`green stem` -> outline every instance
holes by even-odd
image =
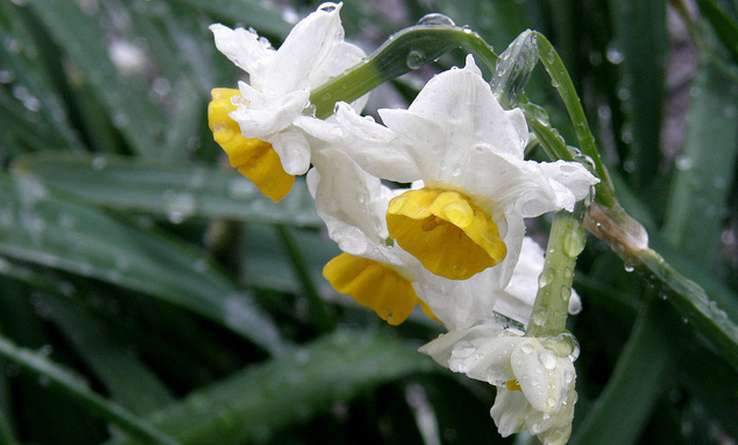
[[[325,118],[331,115],[337,102],[351,102],[361,97],[382,83],[397,77],[436,59],[444,53],[457,48],[462,48],[477,56],[493,73],[497,57],[491,47],[476,33],[468,29],[454,26],[424,25],[406,28],[394,34],[379,48],[362,62],[314,90],[309,99],[314,106],[316,118]]]
[[[556,214],[551,227],[545,259],[544,268],[539,278],[539,288],[526,334],[530,336],[554,336],[565,331],[577,255],[585,248],[586,236],[581,224],[579,213],[575,214],[563,211]]]
[[[31,351],[16,346],[8,339],[0,337],[0,357],[37,376],[50,387],[65,393],[80,403],[88,407],[100,417],[114,424],[124,431],[143,440],[147,443],[165,445],[178,445],[177,441],[159,431],[121,406],[105,399],[90,390],[83,381],[44,357]]]
[[[537,40],[540,61],[544,66],[552,80],[552,84],[557,90],[566,108],[573,125],[582,152],[592,159],[596,173],[601,182],[596,186],[597,193],[596,200],[609,208],[616,202],[613,186],[606,168],[602,161],[580,100],[572,81],[559,55],[549,40],[542,33],[534,32]]]
[[[318,328],[321,332],[329,332],[333,330],[335,326],[335,319],[323,300],[320,296],[304,257],[290,229],[283,225],[275,226],[279,236],[289,256],[295,272],[302,285],[310,305],[311,318],[316,324]]]

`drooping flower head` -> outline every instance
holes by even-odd
[[[360,61],[365,55],[361,49],[344,41],[344,33],[339,15],[342,4],[324,3],[318,9],[296,24],[278,50],[274,50],[267,41],[251,31],[242,28],[232,29],[220,24],[211,25],[217,48],[236,65],[250,75],[248,82],[239,82],[238,89],[215,88],[212,92],[212,99],[208,111],[209,125],[216,141],[227,153],[231,166],[253,181],[261,191],[275,201],[282,199],[291,189],[295,175],[302,175],[309,169],[311,148],[301,128],[301,124],[312,119],[308,113],[310,91]],[[359,109],[363,108],[363,98],[353,105]]]
[[[420,351],[429,355],[440,364],[455,372],[463,373],[471,378],[487,382],[497,387],[497,393],[491,414],[503,438],[526,429],[535,435],[546,445],[564,445],[571,434],[571,427],[577,395],[575,388],[576,373],[573,363],[578,354],[578,347],[572,336],[565,334],[550,338],[527,337],[518,332],[502,328],[494,323],[485,323],[470,328],[452,331],[421,347]]]
[[[436,76],[428,82],[408,109],[380,109],[379,114],[393,136],[389,138],[376,128],[380,125],[357,117],[349,106],[339,104],[336,119],[345,123],[346,131],[365,135],[366,141],[345,147],[349,154],[369,172],[382,178],[402,182],[423,181],[423,188],[408,191],[392,199],[386,215],[390,237],[434,273],[452,279],[466,279],[488,268],[500,264],[496,271],[507,282],[516,263],[524,234],[523,218],[561,209],[572,210],[576,201],[585,197],[597,179],[579,164],[565,161],[547,162],[524,161],[524,153],[528,132],[523,113],[518,109],[507,111],[502,108],[469,55],[464,69],[452,69]]]

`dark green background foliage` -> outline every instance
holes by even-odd
[[[126,444],[176,440],[189,444],[459,443],[513,443],[499,438],[487,413],[495,395],[493,387],[454,376],[414,350],[440,332],[440,327],[417,316],[395,330],[330,290],[319,271],[337,249],[324,235],[302,182],[284,203],[273,205],[227,167],[205,124],[209,88],[234,85],[240,74],[215,49],[206,26],[216,21],[253,27],[277,45],[297,18],[316,6],[310,2],[243,0],[0,0],[0,371],[0,444]],[[738,194],[735,187],[738,89],[738,2],[731,0],[668,1],[664,0],[419,0],[370,2],[346,0],[342,14],[348,37],[370,52],[394,32],[432,11],[442,12],[478,32],[500,52],[526,27],[542,31],[556,45],[573,77],[624,206],[649,228],[652,244],[681,271],[704,287],[733,319],[738,312]],[[738,373],[672,307],[656,285],[625,266],[604,244],[592,239],[579,261],[575,286],[583,297],[584,311],[569,322],[581,345],[577,385],[579,393],[572,444],[731,443],[738,435]],[[375,90],[368,108],[404,105],[432,73],[462,61],[458,52]],[[539,67],[528,86],[527,95],[545,105],[569,143],[575,142],[560,103]],[[538,221],[529,231],[543,241],[547,222]]]

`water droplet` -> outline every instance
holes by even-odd
[[[162,98],[168,95],[171,90],[171,85],[168,79],[161,77],[157,77],[152,83],[152,91],[158,98]]]
[[[586,236],[583,230],[577,229],[578,230],[571,231],[566,234],[563,241],[563,250],[565,254],[571,258],[575,258],[581,253],[585,246],[586,242]]]
[[[539,277],[538,282],[539,289],[545,287],[550,284],[553,279],[553,275],[554,275],[551,270],[544,270]]]
[[[0,84],[7,84],[13,82],[14,78],[15,78],[12,72],[8,70],[0,70]]]
[[[105,168],[107,164],[107,160],[104,156],[100,155],[96,155],[98,156],[94,156],[91,162],[92,168],[95,170],[101,170]]]
[[[571,288],[567,285],[562,285],[561,289],[560,290],[560,297],[564,302],[568,301],[571,295]]]
[[[622,51],[614,45],[610,45],[607,50],[606,55],[607,60],[611,63],[617,65],[623,62],[624,58]]]
[[[332,12],[336,10],[337,6],[335,3],[329,2],[325,2],[327,3],[322,3],[318,8],[319,11],[328,12]]]
[[[678,170],[685,171],[691,169],[693,164],[693,161],[689,156],[685,155],[681,155],[679,156],[678,156],[675,162],[676,167]]]
[[[408,67],[413,70],[420,68],[423,64],[425,60],[425,56],[423,52],[419,50],[411,50],[407,56],[406,63]]]
[[[528,342],[521,344],[520,350],[525,354],[529,354],[533,352],[533,346]]]
[[[443,14],[437,13],[429,13],[424,16],[418,20],[417,25],[428,26],[455,26],[454,21],[449,17]]]
[[[288,6],[282,8],[282,14],[281,12],[282,19],[286,22],[290,24],[296,24],[299,20],[299,16],[297,12],[294,8]]]
[[[169,191],[164,193],[165,207],[169,221],[175,224],[179,224],[192,214],[195,209],[195,201],[192,195],[185,193],[180,193]]]
[[[116,128],[122,128],[127,126],[129,122],[129,119],[127,115],[121,112],[117,112],[119,113],[114,113],[112,120],[113,124]]]
[[[626,263],[625,262],[624,269],[625,271],[629,273],[634,271],[634,267],[632,264]]]
[[[548,370],[552,370],[556,368],[556,358],[553,353],[547,350],[545,350],[539,353],[538,358],[543,367]]]

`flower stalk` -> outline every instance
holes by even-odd
[[[539,277],[539,288],[533,308],[526,335],[536,337],[555,336],[565,331],[567,317],[577,256],[581,253],[585,246],[586,236],[581,223],[582,211],[569,212],[561,211],[554,216],[547,247],[543,271]]]

